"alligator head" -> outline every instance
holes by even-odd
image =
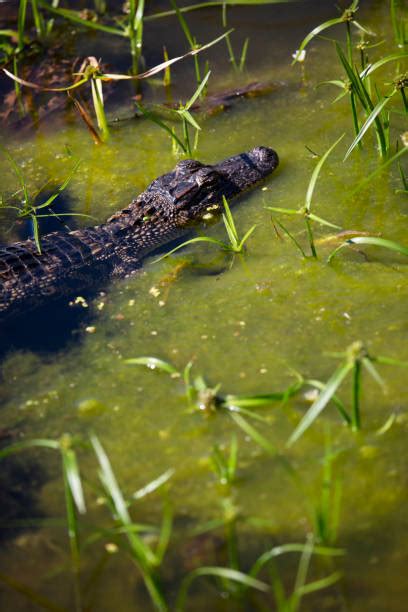
[[[267,147],[259,146],[248,152],[230,157],[215,165],[206,165],[194,160],[189,159],[180,161],[173,171],[160,177],[151,183],[145,193],[150,195],[165,203],[167,215],[170,215],[179,227],[199,220],[216,205],[221,205],[223,196],[229,199],[246,191],[270,175],[278,165],[279,161],[276,152]]]

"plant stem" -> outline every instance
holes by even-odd
[[[353,390],[352,413],[352,430],[357,431],[361,429],[360,406],[361,382],[361,363],[358,358],[355,362],[353,372]]]
[[[317,254],[315,246],[314,241],[313,233],[310,220],[307,216],[305,216],[305,220],[309,241],[309,243],[312,255],[315,258],[317,258]]]

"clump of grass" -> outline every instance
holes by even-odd
[[[341,229],[340,227],[318,216],[311,212],[312,202],[314,192],[317,181],[322,168],[325,162],[332,151],[337,146],[344,136],[344,133],[325,153],[318,162],[312,174],[306,193],[304,205],[299,209],[288,209],[268,206],[267,209],[275,213],[279,213],[289,215],[301,216],[305,222],[311,255],[313,258],[317,258],[317,254],[312,225],[312,221],[336,229]],[[285,231],[294,242],[304,257],[308,257],[299,243],[283,224],[279,223],[280,227]]]
[[[357,146],[361,148],[363,138],[370,128],[374,128],[380,154],[382,159],[387,159],[390,154],[390,114],[386,108],[400,91],[405,112],[407,110],[407,102],[404,90],[406,86],[406,78],[403,74],[395,79],[394,87],[385,94],[380,94],[378,86],[371,83],[371,76],[375,70],[391,61],[402,61],[407,55],[403,53],[392,54],[382,58],[374,64],[370,64],[365,50],[379,45],[369,44],[362,39],[357,46],[360,54],[361,66],[361,73],[355,64],[353,56],[353,44],[351,32],[351,26],[357,28],[362,36],[376,36],[357,21],[355,17],[359,7],[359,0],[354,0],[352,4],[343,12],[342,16],[325,22],[313,29],[304,39],[294,57],[294,62],[303,61],[306,47],[314,38],[327,29],[342,23],[346,24],[346,53],[336,40],[335,49],[341,65],[346,75],[346,81],[332,80],[326,82],[341,88],[342,92],[335,101],[340,100],[344,95],[349,94],[355,137],[346,154],[345,160]],[[391,1],[391,15],[397,40],[401,38],[402,27],[396,26],[395,12],[395,4]],[[364,116],[360,126],[360,110]]]
[[[158,571],[163,562],[172,532],[172,511],[169,505],[165,503],[161,528],[155,531],[154,544],[150,544],[144,534],[151,533],[151,527],[137,524],[131,518],[129,507],[133,500],[138,501],[167,483],[175,471],[169,470],[134,493],[128,500],[120,488],[109,459],[101,443],[95,435],[91,435],[90,441],[99,465],[99,477],[107,505],[111,511],[114,522],[114,528],[95,531],[81,544],[79,516],[87,512],[82,482],[80,475],[75,447],[79,443],[66,434],[58,440],[46,439],[35,439],[14,444],[0,450],[0,459],[29,448],[47,448],[57,451],[61,454],[66,512],[66,522],[71,554],[71,564],[73,575],[75,599],[75,610],[79,612],[85,608],[80,580],[82,550],[102,537],[116,538],[120,547],[127,553],[140,571],[154,608],[162,612],[168,609],[159,580]],[[42,595],[13,579],[0,574],[0,580],[21,593],[33,603],[42,605],[44,609],[57,610],[55,604]],[[121,544],[124,536],[128,544]]]
[[[149,78],[160,72],[165,70],[172,64],[190,56],[194,56],[222,40],[228,33],[224,34],[205,45],[200,46],[181,56],[166,61],[142,73],[135,75],[116,74],[104,73],[98,60],[92,56],[86,57],[78,73],[74,74],[75,79],[71,85],[64,87],[47,87],[21,79],[18,75],[4,69],[5,74],[12,79],[16,84],[31,88],[39,91],[61,93],[65,93],[73,97],[73,91],[88,83],[90,84],[95,115],[97,122],[97,128],[94,127],[92,119],[86,109],[74,98],[75,105],[97,144],[107,140],[109,136],[108,122],[105,111],[102,84],[106,82],[128,80],[140,80]],[[193,102],[189,101],[186,106],[174,112],[181,118],[186,132],[187,145],[183,144],[173,133],[172,137],[181,145],[182,150],[189,151],[189,145],[187,123],[193,125],[197,130],[201,129],[192,117],[188,110],[202,91],[208,79],[208,74],[203,86],[199,86],[193,97]],[[163,123],[156,120],[164,129],[169,130]]]
[[[34,203],[38,194],[30,195],[26,179],[20,167],[12,155],[1,146],[0,149],[8,160],[20,185],[20,189],[13,195],[22,197],[20,206],[2,203],[2,207],[15,210],[17,218],[23,219],[27,218],[31,220],[33,231],[33,237],[38,251],[41,255],[41,240],[39,224],[39,219],[54,216],[58,217],[67,216],[74,216],[89,217],[89,215],[78,213],[56,213],[52,210],[51,205],[54,201],[67,187],[80,164],[82,160],[77,160],[74,165],[68,176],[52,195],[43,202],[39,204]],[[44,214],[43,210],[49,211]]]
[[[240,254],[245,250],[247,241],[256,228],[255,224],[248,230],[241,239],[239,235],[227,200],[224,195],[222,198],[223,202],[224,210],[222,217],[229,241],[228,242],[219,240],[215,238],[205,236],[201,236],[187,240],[159,258],[154,261],[157,262],[162,260],[173,254],[182,248],[191,244],[200,242],[204,242],[216,245],[224,251],[233,255]]]
[[[178,136],[174,128],[171,127],[159,118],[156,112],[146,109],[141,103],[136,103],[139,110],[145,117],[155,123],[169,134],[172,140],[174,153],[177,154],[181,151],[184,154],[192,156],[198,145],[198,137],[201,127],[191,114],[190,110],[203,90],[206,86],[211,73],[208,72],[191,97],[184,105],[180,103],[179,108],[169,111],[170,115],[182,123],[182,135]],[[192,146],[189,130],[189,126],[195,130],[194,142]]]
[[[385,384],[374,364],[384,364],[404,366],[408,364],[391,358],[371,355],[361,341],[355,341],[342,353],[333,353],[332,356],[339,357],[342,361],[325,384],[313,380],[305,381],[320,391],[319,395],[305,414],[289,439],[288,446],[293,445],[315,421],[332,400],[344,423],[355,432],[361,430],[361,410],[362,374],[364,369],[384,392]],[[351,409],[347,409],[341,400],[336,396],[336,392],[350,374],[352,381],[352,392]]]
[[[128,504],[119,486],[108,457],[96,435],[91,435],[91,443],[99,463],[99,477],[108,500],[108,504],[114,517],[118,523],[120,531],[125,535],[128,543],[127,551],[130,556],[141,572],[144,582],[153,604],[157,610],[163,611],[168,610],[157,574],[158,569],[162,563],[170,538],[172,527],[172,514],[170,508],[166,507],[161,529],[155,551],[138,532],[128,510]],[[159,483],[151,484],[144,488],[143,494],[136,495],[136,499],[153,490],[168,480],[168,476],[162,476]]]
[[[209,386],[202,375],[191,378],[192,361],[188,363],[183,371],[179,371],[170,363],[154,357],[139,357],[123,360],[126,365],[141,365],[153,370],[157,370],[170,374],[171,378],[182,380],[184,384],[184,393],[191,411],[200,411],[208,417],[220,413],[228,415],[237,426],[258,445],[273,456],[279,454],[277,448],[247,420],[250,419],[266,425],[269,421],[253,410],[277,402],[283,405],[293,396],[297,394],[303,385],[303,379],[298,376],[296,381],[282,392],[275,392],[263,394],[247,395],[221,394],[219,384],[214,387]],[[281,457],[285,467],[292,473],[293,471],[286,459]]]
[[[244,41],[239,60],[237,58],[234,52],[231,41],[229,33],[226,37],[226,43],[230,62],[236,72],[243,72],[245,65],[247,56],[249,41],[248,36]],[[222,5],[222,24],[225,29],[227,26],[227,4],[224,2]]]
[[[79,582],[81,556],[80,551],[80,532],[77,513],[85,514],[86,508],[82,484],[76,454],[74,448],[74,442],[69,435],[63,435],[59,440],[43,439],[36,439],[20,442],[0,450],[0,460],[8,456],[29,448],[44,448],[54,450],[61,454],[66,512],[66,524],[71,554],[71,565],[75,598],[75,610],[78,612],[82,609],[80,581]],[[19,584],[8,583],[22,593],[32,601],[37,602],[42,601],[48,602],[47,598]],[[56,609],[50,601],[51,606],[47,609]]]

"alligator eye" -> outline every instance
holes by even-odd
[[[211,168],[202,168],[196,172],[195,177],[196,182],[198,186],[206,185],[211,186],[215,185],[218,179],[218,173]]]
[[[185,196],[194,194],[197,190],[197,184],[186,181],[181,181],[183,182],[178,183],[174,188],[170,190],[170,192],[176,203],[180,200],[184,198]]]

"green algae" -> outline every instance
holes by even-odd
[[[195,373],[204,375],[211,386],[221,384],[222,393],[255,394],[281,390],[293,382],[293,370],[308,378],[327,380],[337,364],[327,353],[345,350],[353,341],[362,340],[371,353],[408,360],[406,331],[407,263],[401,255],[365,249],[365,254],[345,250],[329,267],[325,261],[337,240],[330,229],[316,226],[317,261],[304,259],[286,236],[278,237],[266,206],[294,208],[301,206],[316,161],[306,146],[322,155],[344,130],[347,137],[325,164],[317,184],[313,208],[316,214],[346,229],[376,234],[406,245],[406,197],[395,193],[401,183],[395,167],[356,195],[350,195],[356,184],[378,163],[373,143],[343,163],[343,155],[353,138],[347,102],[332,105],[332,91],[314,86],[332,74],[334,57],[321,42],[306,68],[306,80],[300,84],[297,68],[290,70],[290,52],[285,67],[261,66],[254,75],[259,78],[285,78],[285,84],[268,96],[241,102],[231,111],[204,119],[196,157],[209,163],[259,144],[275,147],[281,158],[280,168],[266,186],[244,197],[232,211],[240,232],[256,223],[245,258],[237,258],[232,267],[217,275],[203,274],[193,263],[207,263],[212,255],[206,247],[191,246],[187,253],[193,264],[185,264],[186,250],[171,262],[146,263],[139,275],[111,284],[89,305],[94,317],[80,339],[54,357],[12,352],[3,362],[2,426],[19,428],[24,438],[46,437],[58,438],[66,431],[85,440],[92,429],[102,441],[123,489],[132,493],[167,469],[176,470],[168,486],[181,537],[192,527],[223,517],[222,495],[209,463],[214,445],[229,446],[233,422],[220,412],[208,417],[188,409],[181,382],[160,372],[128,367],[123,360],[148,354],[171,362],[180,370],[192,359]],[[344,569],[350,609],[403,610],[406,589],[400,581],[407,555],[405,474],[407,465],[405,406],[408,398],[403,370],[385,365],[380,368],[387,387],[384,394],[365,376],[363,380],[363,431],[355,436],[342,424],[334,408],[328,410],[289,452],[284,446],[309,404],[303,393],[282,408],[278,403],[258,410],[270,422],[259,430],[290,459],[303,485],[299,489],[275,457],[271,457],[237,429],[239,451],[238,474],[232,497],[242,519],[242,532],[247,534],[251,519],[262,536],[284,542],[302,539],[313,527],[313,509],[319,500],[327,426],[338,454],[334,467],[343,487],[338,543],[349,550]],[[84,160],[68,188],[72,210],[92,215],[98,223],[123,206],[155,177],[175,166],[168,137],[157,127],[140,118],[113,125],[109,146],[95,147],[80,125],[60,125],[58,131],[39,130],[31,139],[8,143],[34,190],[49,178],[62,181],[72,163],[71,154]],[[16,574],[28,549],[34,558],[25,571],[31,584],[52,593],[64,574],[58,574],[54,585],[44,578],[67,559],[67,547],[62,534],[46,527],[39,531],[45,540],[10,543],[0,558],[0,567]],[[119,591],[125,600],[139,587],[119,560],[99,594],[98,609],[108,609]],[[50,478],[38,494],[47,517],[64,515],[61,479],[51,461]],[[140,509],[140,521],[160,520],[161,497],[152,497]],[[80,466],[87,480],[95,481],[95,459],[84,449],[80,454]],[[284,222],[306,248],[307,240],[302,219]],[[104,519],[95,497],[88,490],[90,513],[95,524]],[[13,176],[2,162],[4,192],[13,192]],[[205,229],[210,236],[223,237],[221,225]],[[395,140],[404,129],[404,119],[397,117]],[[378,433],[392,413],[396,418],[385,433]],[[399,594],[385,604],[385,593],[394,589]],[[58,601],[69,606],[69,594],[59,595]],[[12,609],[25,609],[16,595]],[[348,403],[351,390],[346,388],[340,397]],[[140,609],[133,600],[128,609]],[[92,563],[85,554],[87,571]]]

